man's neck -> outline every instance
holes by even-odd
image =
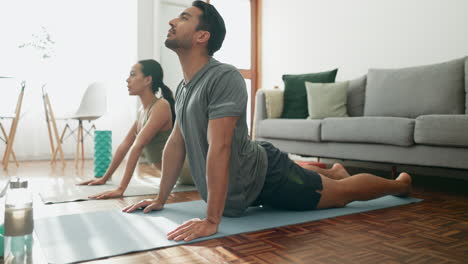
[[[184,83],[186,84],[194,77],[196,73],[202,69],[208,62],[211,57],[194,51],[191,51],[186,53],[180,52],[177,53],[178,56],[181,64],[184,77]]]

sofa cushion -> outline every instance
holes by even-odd
[[[322,122],[321,135],[322,141],[345,142],[374,143],[404,146],[410,146],[414,144],[413,133],[414,135],[414,126],[415,120],[413,119],[393,117],[350,117],[346,118],[325,118]]]
[[[320,142],[320,132],[321,120],[309,120],[303,119],[299,120],[295,119],[266,119],[259,122],[257,130],[257,137],[264,138],[272,138],[283,139],[300,140]]]
[[[364,116],[387,116],[417,118],[417,116],[429,114],[463,114],[465,110],[464,70],[465,58],[437,64],[399,69],[370,69],[367,76],[367,81]]]
[[[449,146],[468,147],[468,115],[427,115],[416,118],[415,133],[414,138],[416,143],[420,144]]]
[[[364,110],[365,89],[366,85],[367,75],[362,76],[362,77],[355,79],[349,81],[347,92],[347,112],[349,116],[363,116]]]
[[[309,114],[308,119],[322,119],[326,117],[347,117],[347,110],[346,106],[347,98],[347,93],[348,81],[344,82],[326,83],[317,83],[305,82],[307,95],[308,109]]]
[[[284,82],[284,105],[283,112],[281,118],[307,118],[308,114],[307,102],[307,98],[305,86],[305,82],[307,81],[311,82],[328,83],[334,82],[338,69],[335,69],[330,71],[324,72],[304,74],[294,75],[283,75],[282,78]]]

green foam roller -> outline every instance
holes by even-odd
[[[99,178],[103,176],[107,170],[111,162],[112,158],[112,135],[111,131],[105,130],[98,131],[98,130],[94,132],[94,175]]]
[[[3,257],[4,253],[4,224],[1,224],[0,227],[0,257]]]

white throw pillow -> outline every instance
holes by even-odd
[[[307,94],[308,109],[309,115],[308,119],[322,119],[328,117],[348,117],[346,105],[347,103],[347,89],[349,82],[345,81],[346,82],[326,83],[317,83],[305,82]]]

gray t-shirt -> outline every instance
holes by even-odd
[[[176,112],[176,119],[184,139],[191,172],[196,186],[202,198],[207,202],[207,190],[206,167],[208,148],[208,120],[226,117],[239,117],[232,140],[229,173],[229,183],[227,196],[223,215],[229,216],[240,216],[255,200],[263,187],[268,163],[265,150],[255,142],[249,140],[246,120],[247,92],[245,82],[243,78],[235,67],[221,63],[212,58],[185,86],[183,82],[177,87],[175,108]]]

